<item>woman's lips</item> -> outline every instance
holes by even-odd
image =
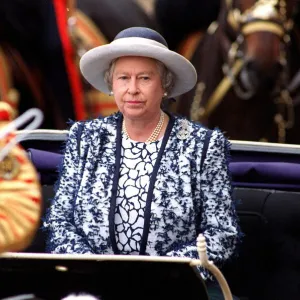
[[[134,100],[130,101],[126,101],[126,103],[131,104],[140,104],[144,102],[141,101],[137,101]]]

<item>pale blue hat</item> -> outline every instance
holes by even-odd
[[[131,27],[120,32],[111,43],[93,48],[84,54],[80,61],[80,68],[83,75],[90,84],[97,89],[105,93],[109,94],[110,90],[104,80],[104,76],[105,72],[109,67],[110,62],[118,57],[127,56],[140,56],[149,57],[160,61],[175,75],[174,86],[167,97],[175,97],[185,93],[192,89],[195,85],[197,81],[197,74],[193,65],[183,56],[173,51],[169,50],[166,40],[157,32],[151,29],[143,27]]]

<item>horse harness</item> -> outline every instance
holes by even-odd
[[[239,9],[233,7],[232,0],[226,0],[227,14],[226,21],[237,37],[232,43],[223,31],[222,35],[223,43],[227,49],[225,49],[227,57],[221,69],[225,75],[209,98],[205,107],[201,106],[202,95],[206,87],[204,82],[198,82],[196,87],[195,94],[191,108],[191,118],[194,120],[200,120],[207,119],[215,109],[219,105],[230,88],[233,88],[236,94],[241,98],[246,100],[252,97],[255,93],[251,90],[245,91],[240,88],[237,82],[237,76],[245,65],[244,54],[241,48],[244,40],[244,37],[252,33],[263,31],[272,33],[279,37],[285,46],[281,49],[280,62],[286,70],[286,55],[285,50],[290,42],[290,33],[294,26],[293,20],[286,17],[286,4],[285,0],[258,0],[253,6],[242,13]],[[275,101],[277,108],[277,114],[273,117],[278,129],[278,142],[285,143],[286,130],[292,128],[294,124],[294,105],[290,93],[300,86],[300,69],[292,81],[291,87],[288,86],[285,79],[284,85],[280,90],[279,94],[275,97]],[[206,31],[211,35],[222,30],[217,22],[213,22]]]

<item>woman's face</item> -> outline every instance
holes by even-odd
[[[161,78],[158,69],[158,67],[154,59],[143,57],[121,57],[116,62],[112,77],[112,88],[117,106],[124,116],[131,119],[137,119],[141,118],[146,119],[156,115],[160,110],[160,106],[164,91],[162,87]]]

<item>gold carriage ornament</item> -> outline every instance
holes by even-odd
[[[10,154],[8,154],[0,163],[0,176],[1,180],[11,180],[15,178],[19,174],[20,170],[20,164],[17,159],[17,158]]]
[[[9,104],[5,102],[0,102],[0,253],[10,251],[20,251],[27,247],[30,243],[35,233],[40,221],[41,205],[41,190],[37,173],[34,167],[30,162],[24,149],[18,143],[18,138],[13,132],[19,127],[31,120],[29,119],[36,118],[26,129],[35,129],[40,125],[43,118],[41,111],[37,109],[31,109],[13,121],[13,111]]]

